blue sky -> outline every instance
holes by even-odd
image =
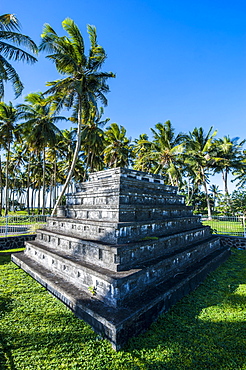
[[[2,0],[0,7],[0,13],[15,13],[22,24],[22,32],[30,36],[35,42],[39,44],[43,23],[49,23],[59,35],[64,34],[60,23],[67,17],[72,18],[78,25],[88,46],[87,23],[97,26],[98,41],[106,50],[108,58],[104,66],[104,71],[112,71],[116,73],[116,79],[110,81],[111,91],[108,95],[108,106],[105,110],[105,117],[127,128],[127,135],[134,139],[142,133],[150,134],[150,128],[158,122],[171,121],[177,133],[192,131],[195,126],[203,126],[206,131],[212,126],[218,130],[218,137],[225,136],[246,138],[246,1],[233,1],[208,0],[204,1],[128,0],[117,1],[105,0],[48,0],[33,2],[25,0],[13,0],[9,2]],[[53,64],[41,53],[37,65],[29,66],[19,63],[15,66],[25,85],[24,96],[30,92],[45,90],[45,83],[58,77]],[[7,85],[6,90],[5,101],[13,100],[14,96],[11,87]]]

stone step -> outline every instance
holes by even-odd
[[[187,245],[191,244],[211,236],[210,227],[204,226],[199,228],[177,233],[163,237],[148,239],[133,243],[113,245],[83,239],[59,232],[42,229],[37,230],[37,236],[36,240],[51,249],[64,251],[68,255],[70,255],[89,263],[93,263],[103,268],[109,269],[113,271],[120,271],[132,268],[137,264],[143,263],[166,255],[176,251]]]
[[[109,205],[113,207],[117,207],[120,205],[136,205],[134,206],[142,205],[158,207],[158,206],[171,205],[185,205],[185,197],[182,195],[178,195],[175,193],[169,193],[165,191],[155,192],[157,191],[149,192],[144,188],[135,189],[130,187],[122,190],[110,187],[98,189],[90,188],[91,192],[85,189],[85,191],[67,195],[67,206],[74,205],[93,206],[101,207]]]
[[[69,218],[84,220],[96,220],[120,222],[136,221],[157,220],[162,220],[165,218],[170,218],[192,216],[192,207],[187,207],[183,204],[176,205],[163,205],[155,207],[150,208],[149,205],[124,205],[126,204],[118,206],[102,205],[98,206],[92,205],[91,206],[87,205],[73,205],[67,206],[64,215]]]
[[[191,216],[185,217],[181,217],[159,220],[140,221],[136,222],[133,221],[129,222],[113,222],[98,220],[75,220],[67,218],[51,217],[47,219],[47,224],[46,229],[48,230],[61,232],[73,236],[89,240],[94,240],[106,243],[117,244],[128,243],[141,240],[146,237],[150,237],[152,236],[156,237],[168,235],[177,232],[189,230],[201,227],[200,216]]]
[[[25,254],[41,265],[45,264],[55,275],[63,276],[65,280],[70,281],[86,291],[91,285],[95,288],[98,298],[115,307],[122,306],[125,302],[130,300],[138,293],[158,284],[162,281],[166,280],[181,272],[190,265],[195,264],[207,255],[220,248],[220,241],[218,237],[210,237],[209,239],[188,246],[179,251],[143,264],[139,264],[136,268],[117,272],[102,268],[95,264],[86,262],[76,258],[61,251],[56,251],[35,241],[27,243],[26,247]]]
[[[111,342],[114,349],[118,350],[122,348],[129,338],[138,334],[149,327],[152,322],[156,320],[160,313],[166,312],[169,308],[184,296],[196,288],[205,277],[225,260],[229,256],[230,252],[228,248],[224,248],[215,251],[204,258],[200,262],[195,265],[190,266],[184,271],[159,285],[146,290],[140,294],[136,293],[135,297],[127,303],[124,307],[119,308],[111,307],[106,304],[70,282],[66,281],[61,277],[55,275],[43,265],[42,266],[23,253],[15,254],[12,255],[12,261],[22,268],[56,297],[64,303],[81,319],[87,322],[98,333]]]

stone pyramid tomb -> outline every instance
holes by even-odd
[[[70,308],[77,316],[91,325],[94,330],[110,341],[113,347],[118,351],[132,337],[147,329],[154,320],[182,297],[195,289],[208,273],[214,269],[229,256],[229,248],[221,246],[219,237],[212,235],[209,227],[201,224],[199,217],[192,214],[191,208],[185,205],[183,196],[177,194],[177,188],[165,185],[161,176],[127,169],[116,168],[90,174],[88,181],[78,185],[75,193],[66,195],[67,205],[59,210],[56,217],[49,217],[46,227],[38,230],[36,240],[27,242],[25,252],[12,255],[12,260]]]

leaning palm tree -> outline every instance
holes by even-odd
[[[31,39],[31,38],[20,33],[20,24],[18,20],[15,15],[11,14],[5,14],[0,16],[0,98],[3,98],[4,94],[4,83],[8,81],[12,83],[16,98],[20,95],[24,87],[17,72],[16,71],[9,61],[21,61],[29,63],[33,63],[38,60],[32,55],[24,50],[23,50],[18,46],[23,46],[27,49],[34,53],[37,53],[37,47],[35,43]]]
[[[105,95],[110,89],[106,82],[110,78],[116,76],[111,72],[108,73],[99,71],[106,58],[106,54],[103,48],[97,44],[97,40],[96,27],[88,25],[88,30],[90,41],[90,48],[88,57],[85,54],[84,40],[78,27],[73,20],[67,18],[62,23],[63,28],[68,34],[68,36],[59,37],[49,24],[45,24],[42,36],[42,41],[40,45],[40,50],[49,53],[48,58],[55,63],[58,72],[66,77],[46,84],[51,87],[46,93],[53,94],[56,99],[55,103],[57,109],[64,107],[70,108],[75,107],[77,114],[77,120],[78,124],[77,133],[77,141],[72,164],[62,191],[51,214],[54,215],[59,204],[72,177],[81,145],[81,134],[83,125],[85,125],[89,116],[90,103],[97,107],[97,101],[100,100],[104,106],[108,104]]]

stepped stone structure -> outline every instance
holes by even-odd
[[[12,260],[62,301],[79,317],[91,325],[94,330],[110,341],[116,350],[121,349],[128,339],[144,330],[162,313],[168,310],[171,305],[197,287],[207,275],[229,256],[229,247],[222,247],[219,237],[211,235],[210,227],[201,225],[199,217],[192,214],[192,209],[185,205],[183,196],[177,194],[177,188],[165,185],[160,176],[127,169],[116,168],[90,174],[88,181],[78,185],[75,194],[67,194],[67,205],[60,209],[56,217],[50,217],[45,228],[38,230],[36,240],[26,242],[25,252],[12,255]]]

